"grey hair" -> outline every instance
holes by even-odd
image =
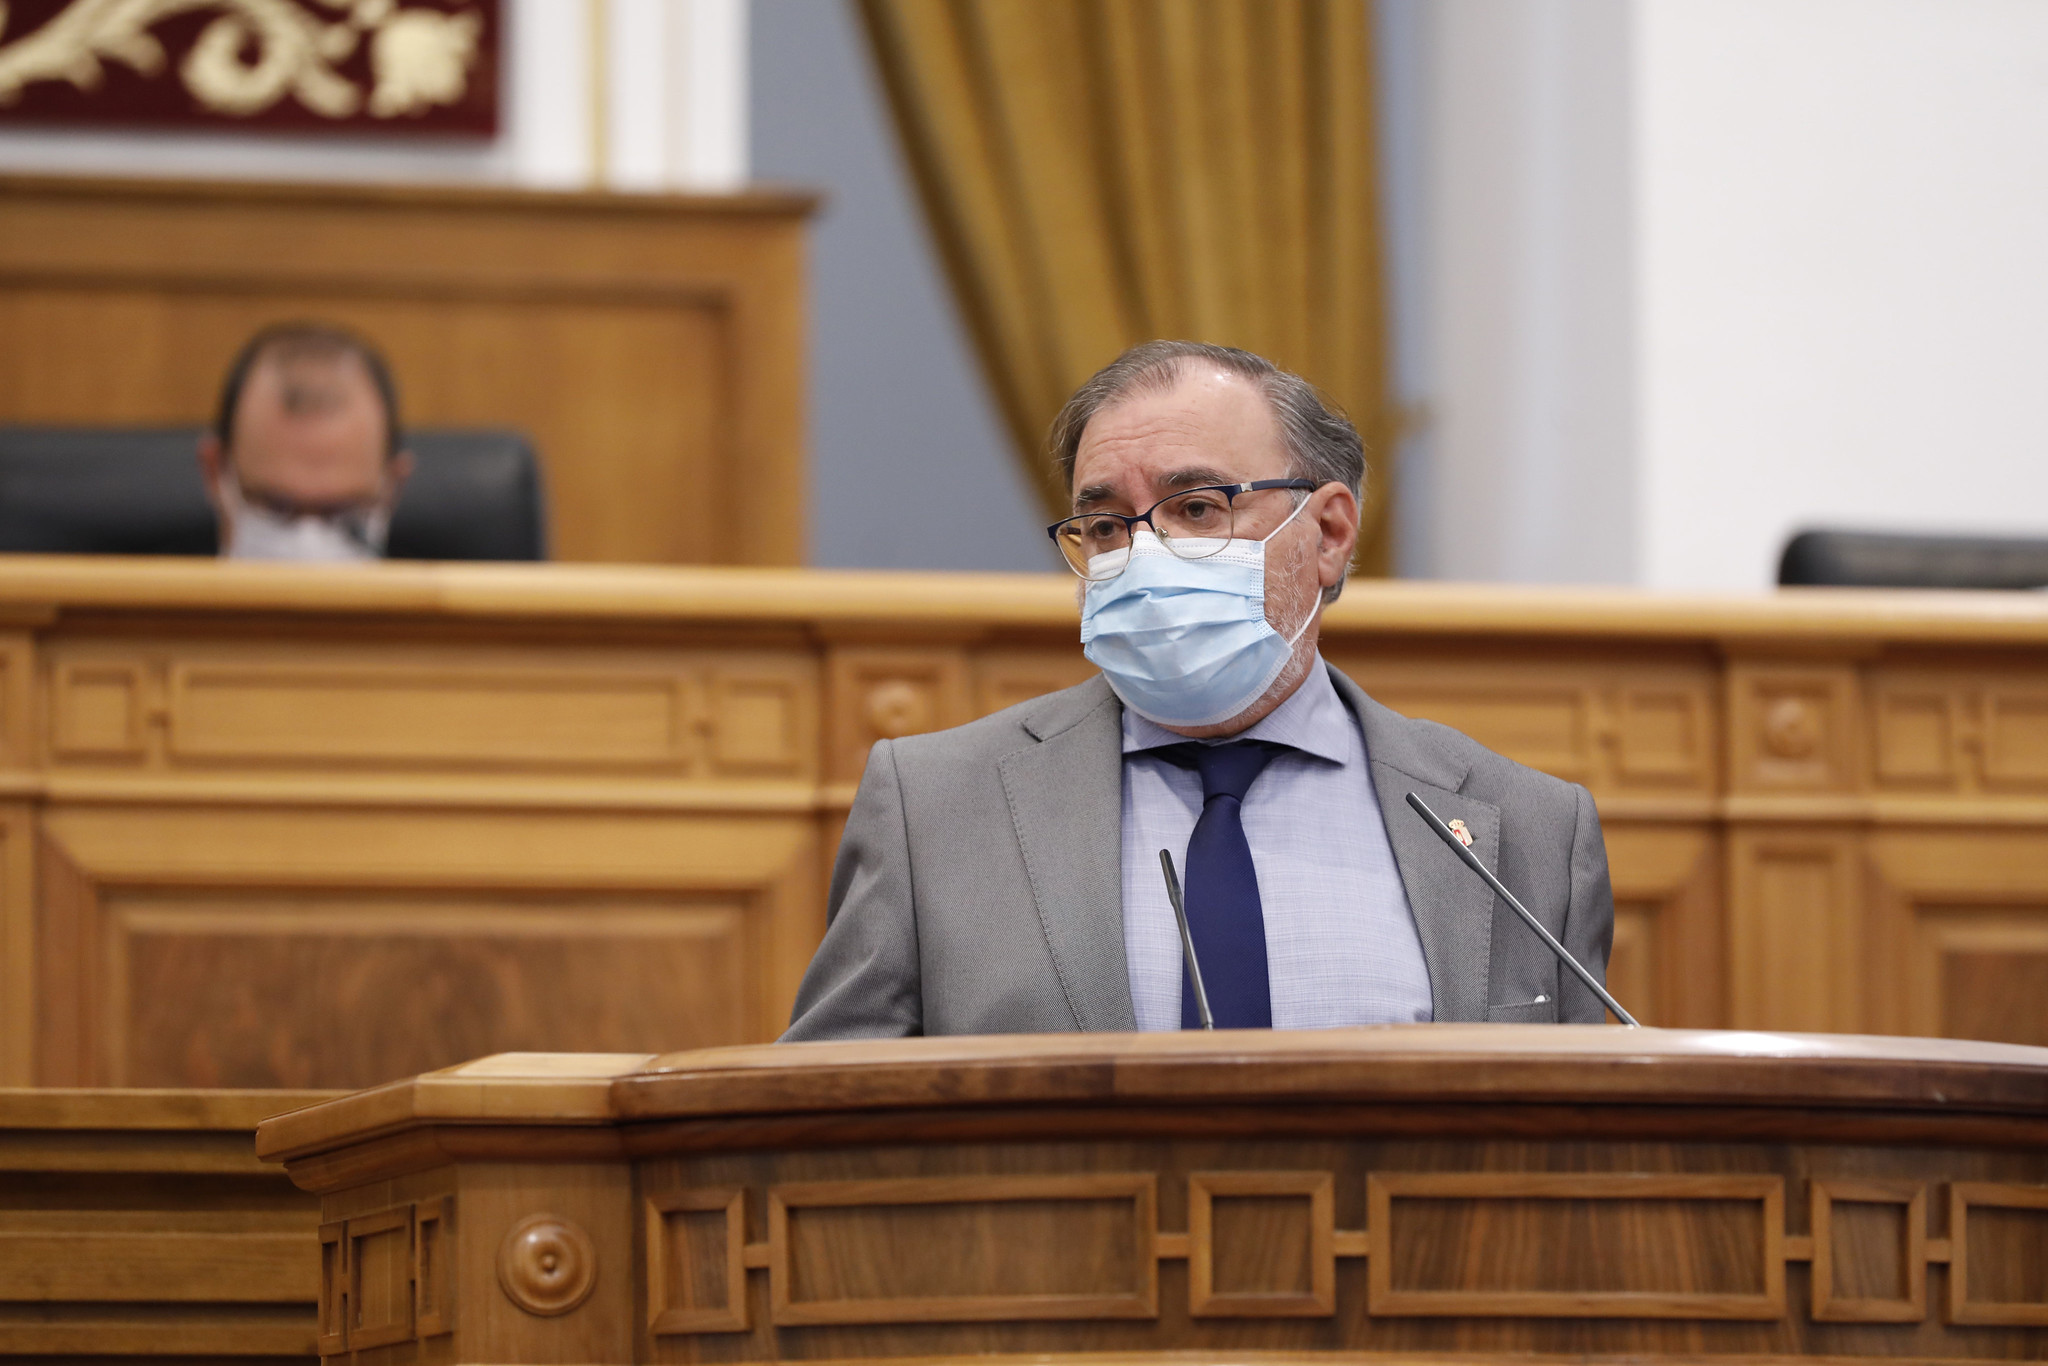
[[[1102,410],[1133,394],[1166,392],[1179,382],[1190,364],[1207,363],[1252,382],[1264,396],[1280,426],[1292,476],[1344,484],[1363,505],[1366,464],[1362,439],[1350,419],[1307,381],[1260,356],[1238,348],[1184,340],[1156,340],[1131,347],[1085,382],[1067,401],[1053,421],[1047,438],[1050,452],[1071,492],[1078,449],[1088,425]],[[1335,600],[1343,584],[1325,591],[1325,602]]]

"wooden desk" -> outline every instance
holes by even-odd
[[[330,1097],[332,1093],[9,1090],[0,1090],[0,1356],[99,1360],[149,1356],[303,1361],[314,1354],[318,1201],[299,1191],[253,1154],[253,1132],[259,1118]]]
[[[363,1086],[501,1049],[631,1051],[745,1043],[777,1033],[821,928],[826,867],[871,741],[952,724],[1083,678],[1071,578],[757,570],[388,565],[359,569],[16,557],[0,563],[0,1081],[64,1085]],[[1620,906],[1612,983],[1643,1019],[1658,1023],[2048,1040],[2048,605],[2037,596],[1793,592],[1743,599],[1356,582],[1329,616],[1327,655],[1396,709],[1441,719],[1516,757],[1591,787],[1604,817]]]
[[[754,1047],[644,1058],[500,1057],[266,1120],[257,1149],[322,1198],[321,1354],[335,1361],[705,1363],[962,1359],[1254,1360],[1622,1357],[1703,1361],[2039,1359],[2048,1352],[2048,1050],[1944,1041],[1536,1026],[1439,1025],[1322,1032],[1064,1036]]]

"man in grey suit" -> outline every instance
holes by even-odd
[[[1318,656],[1320,610],[1340,593],[1357,538],[1364,460],[1357,432],[1303,381],[1246,352],[1186,342],[1153,342],[1126,353],[1078,390],[1054,424],[1051,445],[1073,491],[1074,516],[1048,529],[1083,582],[1083,643],[1100,677],[951,730],[876,744],[849,817],[830,889],[829,930],[801,986],[787,1039],[1193,1027],[1198,1015],[1159,851],[1185,869],[1189,933],[1218,1027],[1310,1027],[1412,1021],[1600,1021],[1602,1006],[1404,803],[1417,792],[1583,963],[1603,976],[1612,933],[1612,895],[1599,820],[1587,791],[1511,762],[1447,727],[1390,712]]]

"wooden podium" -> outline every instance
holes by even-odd
[[[257,1150],[322,1199],[321,1353],[361,1363],[932,1361],[972,1355],[1162,1357],[1204,1362],[1313,1357],[1530,1357],[2041,1359],[2048,1354],[2048,1049],[1929,1040],[1540,1026],[1441,1026],[1315,1032],[964,1038],[716,1049],[663,1056],[503,1055],[279,1115],[260,1126]]]

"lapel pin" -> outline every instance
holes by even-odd
[[[1473,844],[1473,838],[1465,823],[1460,819],[1455,818],[1448,821],[1448,828],[1466,848],[1471,848]]]

